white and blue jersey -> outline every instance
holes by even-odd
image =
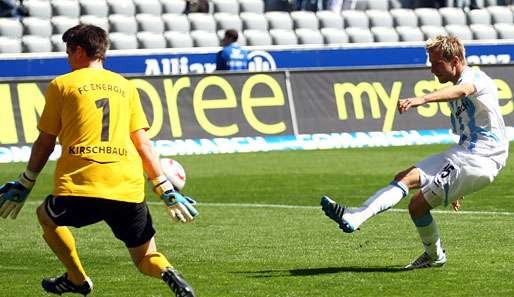
[[[459,144],[452,147],[446,151],[429,157],[415,164],[420,174],[420,187],[424,198],[433,208],[442,205],[448,205],[457,199],[477,191],[491,183],[505,165],[508,154],[508,143],[505,131],[505,125],[500,110],[497,94],[497,87],[493,80],[480,70],[466,67],[457,83],[459,85],[472,83],[476,90],[472,95],[448,102],[451,110],[451,123],[453,132],[460,136]]]
[[[489,157],[503,167],[506,161],[508,153],[508,141],[506,135],[504,121],[500,111],[496,85],[490,77],[479,69],[475,68],[466,67],[457,83],[459,85],[471,83],[475,86],[476,92],[471,95],[457,100],[448,101],[451,111],[451,123],[453,132],[460,136],[459,144],[471,152],[485,157]]]
[[[216,60],[216,70],[244,70],[248,69],[248,54],[247,50],[243,49],[236,43],[231,43],[223,48],[220,52],[217,53]]]

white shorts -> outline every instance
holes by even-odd
[[[492,182],[501,169],[501,166],[489,158],[474,154],[461,146],[457,145],[452,147],[445,152],[431,156],[419,162],[416,166],[420,172],[420,186],[424,199],[434,208],[440,205],[446,206],[461,197],[479,190]]]

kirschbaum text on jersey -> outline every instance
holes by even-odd
[[[69,147],[68,148],[68,153],[72,155],[91,154],[109,154],[123,156],[127,156],[127,149],[123,148],[108,146],[71,146]]]

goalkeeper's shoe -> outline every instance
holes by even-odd
[[[81,294],[85,296],[91,292],[93,287],[93,284],[90,278],[87,278],[85,283],[81,285],[76,285],[71,282],[67,277],[67,272],[63,275],[58,277],[52,278],[46,278],[42,280],[42,287],[46,292],[60,295],[64,293],[76,293]]]
[[[179,272],[172,268],[168,268],[163,272],[161,273],[161,277],[168,285],[177,297],[196,297],[196,296],[192,288],[182,276]]]
[[[426,252],[425,252],[414,261],[403,268],[409,270],[413,269],[426,268],[435,267],[439,267],[443,266],[446,262],[446,256],[444,250],[442,254],[442,255],[435,259]]]
[[[321,203],[322,209],[327,216],[337,223],[338,223],[340,228],[346,233],[350,233],[354,232],[357,228],[356,228],[349,222],[343,218],[343,216],[346,210],[346,207],[338,204],[326,196],[321,197]]]

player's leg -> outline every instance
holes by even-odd
[[[154,236],[148,241],[141,245],[136,247],[128,248],[129,252],[134,263],[138,268],[140,272],[146,275],[157,278],[161,278],[161,275],[167,268],[172,267],[171,265],[165,256],[157,251]]]
[[[410,269],[432,267],[436,267],[444,265],[446,261],[446,257],[445,252],[442,246],[438,227],[430,212],[432,206],[427,202],[423,196],[422,191],[420,191],[414,195],[409,205],[409,212],[418,232],[424,248],[424,253],[414,261],[406,266],[405,269]]]
[[[163,279],[177,296],[186,297],[195,297],[193,289],[173,267],[164,255],[158,252],[156,246],[154,236],[156,232],[153,226],[152,219],[146,203],[126,203],[113,201],[112,204],[113,211],[105,218],[106,223],[110,226],[115,236],[119,239],[124,242],[136,267],[144,274],[153,277]]]
[[[165,256],[157,251],[154,236],[152,239],[145,243],[137,247],[129,248],[129,252],[134,263],[143,274],[153,277],[163,279],[177,296],[184,297],[194,297],[195,294],[193,289],[176,269],[174,269]]]
[[[56,209],[54,201],[55,197],[50,196],[37,208],[37,217],[43,231],[43,237],[53,252],[63,264],[67,271],[63,276],[55,278],[43,279],[43,286],[46,291],[52,293],[60,294],[64,292],[77,292],[86,295],[92,290],[92,282],[88,277],[80,261],[76,248],[74,238],[69,229],[64,226],[58,226],[51,217],[58,215],[63,210]]]
[[[376,192],[366,200],[360,208],[352,210],[338,204],[327,197],[323,197],[321,203],[323,209],[328,216],[339,223],[341,229],[348,233],[352,232],[358,228],[363,223],[372,217],[391,208],[400,202],[403,198],[407,196],[409,189],[419,187],[419,173],[416,167],[411,167],[396,175],[394,181],[387,186]]]

